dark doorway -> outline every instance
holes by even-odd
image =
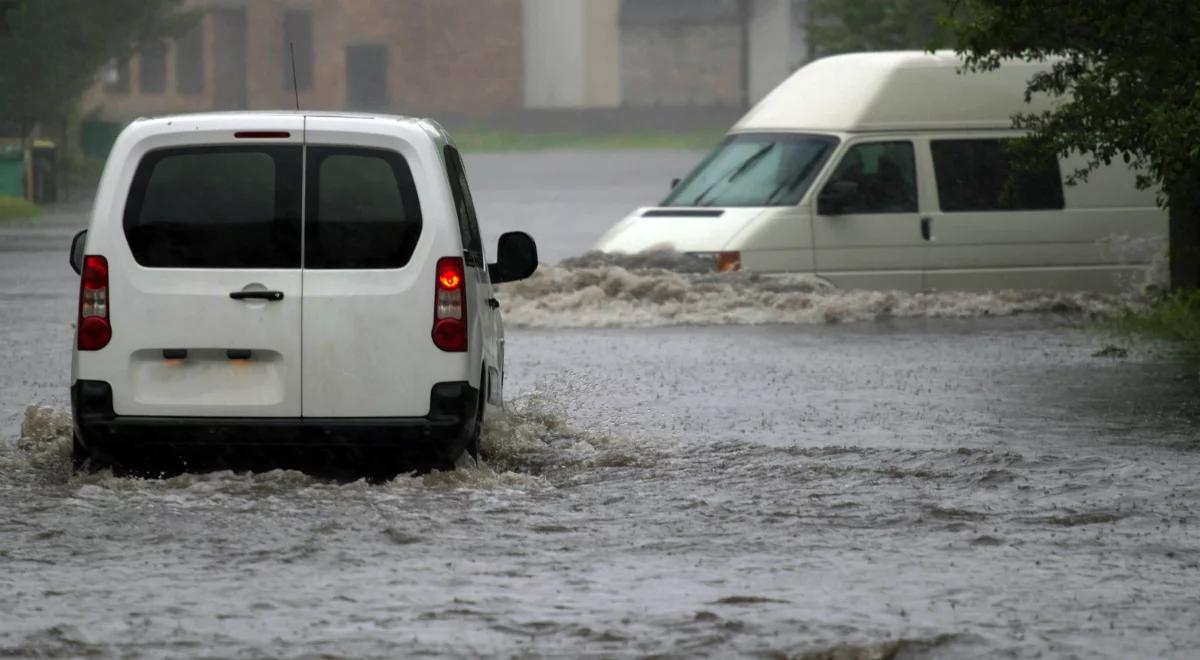
[[[387,85],[388,53],[387,46],[379,44],[349,45],[346,50],[346,65],[347,105],[350,110],[369,111],[388,109],[388,89]]]
[[[219,9],[212,11],[214,47],[214,109],[223,110],[239,110],[248,108],[247,89],[246,16],[245,9]]]

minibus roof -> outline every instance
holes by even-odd
[[[847,54],[819,59],[803,67],[778,86],[734,125],[733,132],[810,130],[840,132],[959,129],[1011,129],[1013,115],[1024,112],[1036,112],[1053,107],[1051,101],[1042,94],[1025,104],[1025,84],[1035,73],[1049,69],[1050,63],[1007,60],[997,70],[981,73],[961,72],[962,60],[952,52],[903,51]]]

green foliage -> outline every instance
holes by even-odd
[[[1130,336],[1141,336],[1171,342],[1182,355],[1190,360],[1200,360],[1200,290],[1179,291],[1164,296],[1145,309],[1130,309],[1114,320],[1114,328],[1118,333]]]
[[[822,55],[861,51],[928,49],[946,43],[948,34],[938,19],[947,9],[943,0],[812,0],[809,5],[809,35],[817,52]]]
[[[176,34],[190,26],[197,14],[180,10],[183,0],[19,0],[6,10],[6,31],[0,33],[0,119],[27,126],[39,120],[63,117],[93,82],[98,71],[107,61],[129,57],[142,45]]]
[[[1175,197],[1200,179],[1200,4],[1194,0],[1090,0],[1086,2],[1046,2],[1042,0],[962,0],[955,3],[947,26],[953,30],[971,69],[992,70],[1008,58],[1049,59],[1051,70],[1034,78],[1028,86],[1027,99],[1038,93],[1061,99],[1055,110],[1019,115],[1016,124],[1031,131],[1030,142],[1041,150],[1058,154],[1087,153],[1090,159],[1085,168],[1071,174],[1076,181],[1100,165],[1122,160],[1142,170],[1141,185],[1163,184],[1165,192]]]

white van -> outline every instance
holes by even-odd
[[[203,114],[137,120],[117,139],[100,182],[89,228],[75,238],[70,259],[81,280],[71,391],[77,467],[135,464],[148,455],[184,451],[203,456],[209,446],[253,446],[266,449],[346,447],[392,452],[423,450],[449,463],[465,450],[476,454],[485,403],[502,403],[504,340],[493,284],[530,276],[538,263],[532,238],[516,231],[500,238],[498,263],[487,265],[462,159],[446,132],[431,120],[345,114],[243,112]]]
[[[1024,104],[1025,82],[1046,65],[1010,62],[989,73],[960,73],[961,61],[951,53],[894,52],[854,54],[824,58],[799,69],[732,127],[726,139],[656,207],[639,209],[610,229],[595,246],[602,252],[633,253],[660,248],[712,255],[716,269],[815,273],[839,287],[911,290],[1059,289],[1112,291],[1140,277],[1165,242],[1168,216],[1156,206],[1154,192],[1137,190],[1133,173],[1120,163],[1099,169],[1082,185],[1064,186],[1064,178],[1083,165],[1083,159],[1051,160],[1013,172],[1012,115],[1049,108],[1047,102]]]

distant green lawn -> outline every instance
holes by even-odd
[[[716,145],[724,135],[724,129],[707,129],[677,132],[665,131],[645,131],[598,134],[583,133],[527,132],[465,128],[451,131],[455,142],[462,151],[471,152],[537,151],[550,150],[683,149],[707,150]]]
[[[41,209],[34,204],[22,199],[0,195],[0,222],[36,217],[41,214]]]

